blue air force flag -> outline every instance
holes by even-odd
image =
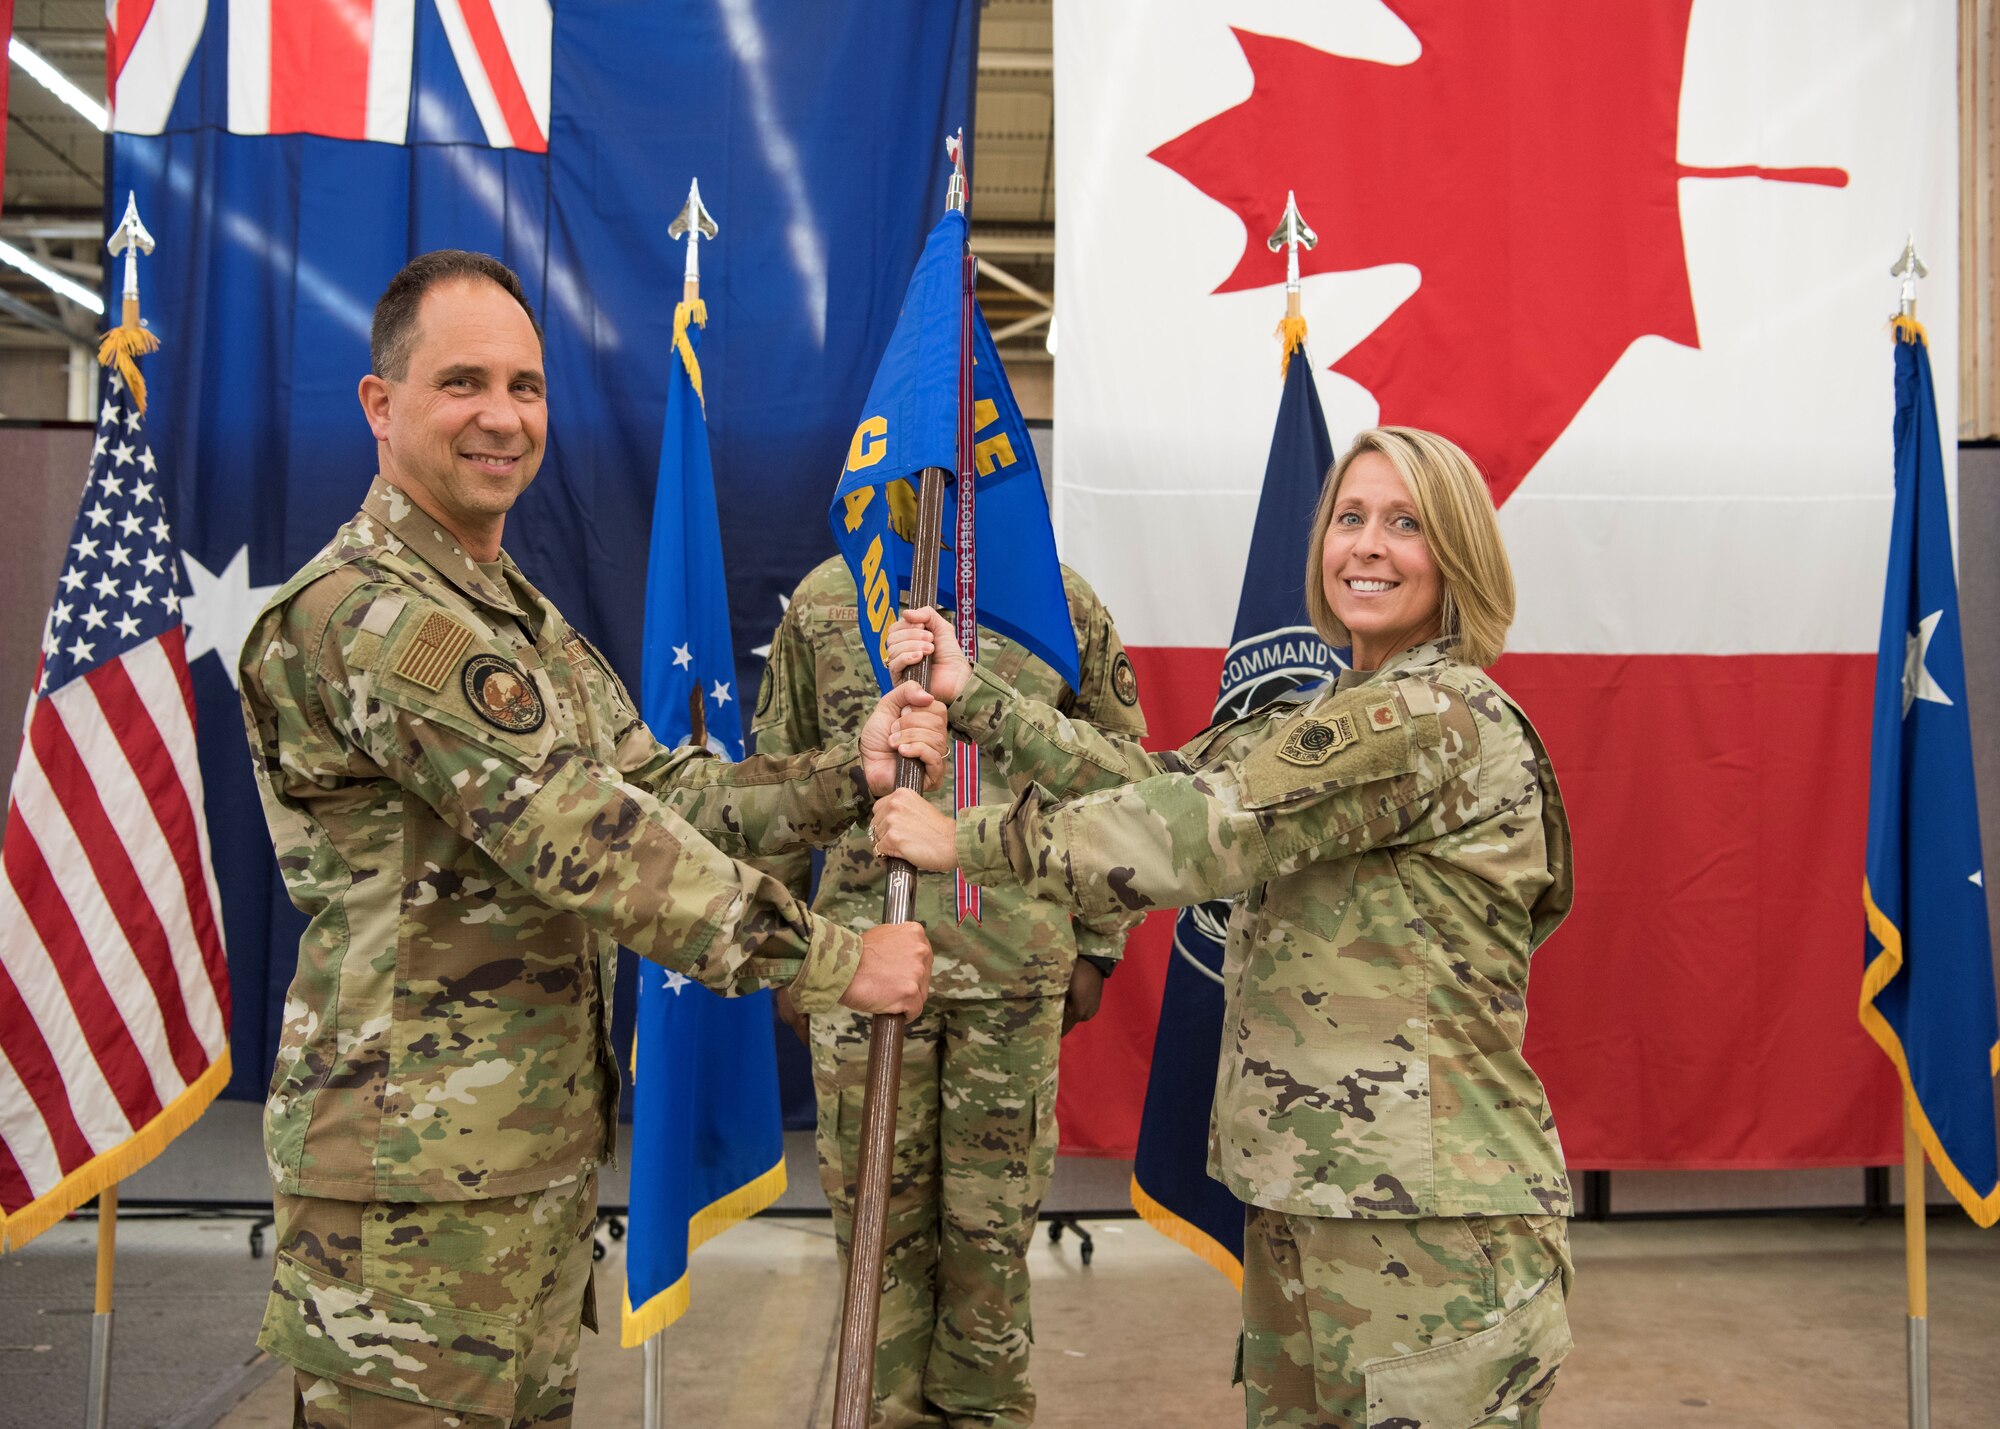
[[[1898,320],[1895,353],[1895,501],[1876,677],[1865,883],[1866,960],[1860,1014],[1864,1027],[1896,1064],[1924,1150],[1946,1186],[1979,1225],[2000,1221],[2000,1158],[1996,1157],[1994,1078],[2000,1067],[2000,1033],[1982,864],[1952,541],[1927,342],[1914,320]]]
[[[633,1347],[678,1319],[689,1303],[687,1260],[694,1247],[770,1204],[786,1187],[769,993],[726,999],[650,961],[637,960],[639,988],[633,1074],[633,1139],[622,1343]],[[743,750],[715,494],[696,354],[700,332],[684,303],[676,316],[676,359],[671,365],[647,578],[641,702],[646,723],[664,745],[680,744],[691,735],[693,700],[700,699],[708,745],[729,758]]]
[[[837,545],[854,575],[865,641],[884,691],[889,682],[880,639],[894,618],[911,573],[919,472],[931,466],[957,472],[962,274],[966,221],[963,213],[947,212],[931,230],[853,435],[829,516]],[[1079,660],[1040,472],[1031,441],[982,315],[974,308],[973,467],[978,537],[974,553],[978,621],[1017,640],[1058,672],[1074,688],[1079,682]],[[937,604],[954,607],[953,558],[941,560]],[[942,527],[949,552],[956,526],[957,487],[949,487]]]
[[[1209,1125],[1224,1013],[1222,962],[1224,931],[1234,904],[1216,900],[1182,910],[1177,917],[1135,1158],[1131,1198],[1142,1217],[1240,1284],[1243,1205],[1207,1172]],[[1233,634],[1215,707],[1215,720],[1223,722],[1322,682],[1343,667],[1335,652],[1311,626],[1305,602],[1304,572],[1312,515],[1334,453],[1303,347],[1289,360]]]

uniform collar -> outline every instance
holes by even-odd
[[[493,581],[444,529],[399,489],[378,475],[373,480],[354,524],[355,533],[364,543],[421,560],[466,596],[481,604],[526,619],[526,613],[506,584]],[[503,549],[499,564],[511,579],[527,589],[533,589],[520,574],[511,557]]]
[[[1425,673],[1451,663],[1456,637],[1440,637],[1422,643],[1393,657],[1375,670],[1363,671],[1349,669],[1342,672],[1335,683],[1335,691],[1342,692],[1381,678]]]

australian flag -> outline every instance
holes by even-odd
[[[800,575],[826,556],[825,473],[838,464],[937,200],[933,161],[942,134],[967,121],[977,14],[973,0],[891,7],[850,0],[802,6],[766,0],[665,0],[643,5],[315,0],[226,5],[207,0],[123,0],[110,13],[112,192],[133,190],[159,244],[149,321],[168,341],[147,369],[154,403],[175,415],[160,464],[183,474],[172,522],[186,560],[189,669],[200,709],[201,761],[215,850],[235,1006],[233,1095],[263,1096],[302,921],[285,896],[268,843],[233,835],[263,825],[232,685],[237,649],[256,610],[360,505],[376,456],[353,394],[367,366],[370,311],[391,277],[415,253],[448,246],[492,253],[517,270],[544,325],[551,425],[546,461],[509,520],[505,544],[535,582],[638,689],[663,408],[673,370],[672,309],[660,296],[681,272],[659,205],[694,173],[735,239],[706,256],[707,301],[730,318],[702,348],[723,548],[729,553],[735,661],[703,676],[735,691],[758,677],[755,654]],[[618,1038],[631,1037],[630,979],[621,979]],[[855,182],[854,154],[870,156],[869,182]]]
[[[1898,319],[1895,352],[1895,499],[1875,689],[1864,907],[1866,960],[1860,1014],[1864,1027],[1896,1064],[1920,1141],[1945,1186],[1981,1227],[2000,1221],[2000,1156],[1996,1156],[1995,1073],[2000,1067],[2000,1027],[1983,871],[1951,530],[1927,342],[1914,319]]]
[[[1136,1153],[1131,1197],[1142,1217],[1240,1284],[1244,1206],[1207,1172],[1209,1125],[1224,1013],[1223,942],[1232,902],[1217,900],[1182,910],[1176,922]],[[1344,664],[1311,624],[1305,601],[1304,571],[1313,513],[1334,452],[1302,344],[1287,363],[1283,393],[1265,476],[1238,611],[1215,708],[1216,721],[1229,720],[1333,676]]]

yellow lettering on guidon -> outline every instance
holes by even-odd
[[[996,468],[1014,464],[1016,459],[1008,433],[1000,432],[975,444],[975,465],[978,476],[989,476]],[[974,407],[974,432],[983,431],[998,420],[997,404],[989,399],[978,399]]]
[[[851,492],[843,499],[844,517],[844,529],[850,533],[857,531],[861,525],[863,514],[876,494],[876,488],[871,486],[860,488]]]
[[[887,418],[880,416],[873,416],[864,419],[858,426],[852,439],[846,470],[857,471],[874,465],[881,461],[886,453]]]
[[[878,647],[883,663],[887,664],[886,630],[894,612],[889,579],[882,567],[883,543],[879,535],[872,540],[863,557],[862,566],[864,608],[871,628],[878,638]]]

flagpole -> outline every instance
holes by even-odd
[[[1926,1158],[1917,1130],[1914,1090],[1906,1090],[1903,1099],[1904,1161],[1904,1204],[1907,1298],[1907,1396],[1909,1429],[1929,1429],[1928,1320],[1927,1287]],[[1917,253],[1912,235],[1890,275],[1901,278],[1900,315],[1914,324],[1917,310],[1916,282],[1928,272]]]
[[[872,1019],[836,1378],[833,1429],[866,1429],[870,1418],[885,1249],[887,1208],[904,1045],[905,1020],[901,1015],[879,1014]],[[940,539],[946,483],[952,473],[930,466],[921,472],[910,589],[916,598],[934,602],[939,579]],[[888,858],[883,923],[909,922],[913,916],[916,869],[903,859]],[[947,209],[965,211],[966,182],[962,147],[953,150],[954,170],[948,191]],[[897,787],[922,792],[925,771],[919,760],[898,756]],[[929,658],[903,671],[901,679],[929,686]]]
[[[113,1289],[117,1211],[117,1186],[115,1182],[99,1193],[94,1309],[85,1416],[86,1429],[106,1429],[108,1419],[113,1322]]]
[[[1929,1410],[1926,1206],[1926,1158],[1917,1133],[1911,1098],[1906,1092],[1903,1106],[1906,1269],[1908,1293],[1907,1323],[1908,1423],[1911,1429],[1929,1429]]]

